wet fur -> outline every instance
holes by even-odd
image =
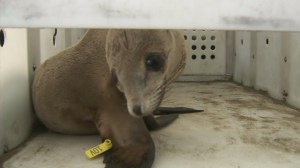
[[[129,114],[126,97],[117,87],[111,71],[114,66],[122,61],[117,58],[111,58],[107,59],[106,54],[110,52],[114,52],[118,50],[124,50],[114,46],[113,51],[108,49],[105,52],[105,47],[110,38],[107,34],[119,32],[108,32],[108,30],[89,30],[83,39],[76,45],[63,51],[49,59],[38,68],[33,83],[33,101],[37,116],[50,130],[65,134],[92,134],[99,132],[103,139],[108,138],[112,140],[113,146],[112,150],[105,154],[104,162],[107,168],[148,168],[152,165],[155,155],[155,149],[153,141],[143,119],[134,117]],[[160,102],[156,101],[162,98],[163,88],[177,76],[182,70],[183,62],[179,61],[178,67],[174,66],[169,70],[171,76],[165,76],[166,80],[156,88],[151,100],[157,106]],[[183,60],[185,59],[185,53],[183,50],[180,56],[176,56]],[[124,39],[128,41],[131,36],[127,34]],[[127,41],[124,46],[119,47],[129,48]],[[184,47],[178,46],[171,44],[175,47]],[[134,82],[134,79],[127,79]]]

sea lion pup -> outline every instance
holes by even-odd
[[[186,53],[183,36],[179,31],[173,30],[92,30],[88,31],[82,40],[76,45],[63,51],[47,60],[37,70],[33,83],[33,101],[37,116],[51,131],[67,134],[91,134],[98,131],[103,139],[108,138],[112,140],[113,148],[105,154],[104,162],[107,168],[149,168],[153,164],[155,153],[154,143],[141,116],[151,117],[152,113],[160,104],[164,95],[165,88],[180,75],[185,65]],[[171,122],[176,116],[167,117],[166,122]]]

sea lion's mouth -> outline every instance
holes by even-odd
[[[144,97],[135,101],[128,101],[128,107],[132,115],[136,117],[142,117],[150,115],[158,108],[162,101],[164,96],[164,88],[160,88],[159,90],[155,90],[150,93],[152,94],[145,94]]]
[[[132,105],[131,104],[129,101],[127,105],[129,113],[134,117],[142,117],[147,116],[153,114],[153,113],[157,108],[160,104],[159,102],[154,104],[150,103],[147,103],[147,101],[142,104],[138,104]],[[151,106],[148,105],[152,104],[151,105]]]
[[[143,107],[139,105],[135,105],[131,108],[129,108],[129,113],[134,117],[142,117],[152,114],[154,110],[143,110]]]
[[[134,108],[132,110],[135,115],[140,116],[142,115],[142,109],[140,105],[136,105],[132,107]]]

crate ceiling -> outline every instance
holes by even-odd
[[[300,9],[300,0],[253,0],[249,1],[243,0],[150,0],[87,0],[53,0],[49,1],[37,0],[0,0],[0,27],[57,27],[80,28],[92,27],[95,28],[165,28],[188,29],[207,29],[262,30],[300,30]]]

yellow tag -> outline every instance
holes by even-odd
[[[85,151],[86,156],[90,159],[94,158],[95,156],[99,155],[112,148],[112,145],[111,140],[107,139],[104,142],[92,148]]]

